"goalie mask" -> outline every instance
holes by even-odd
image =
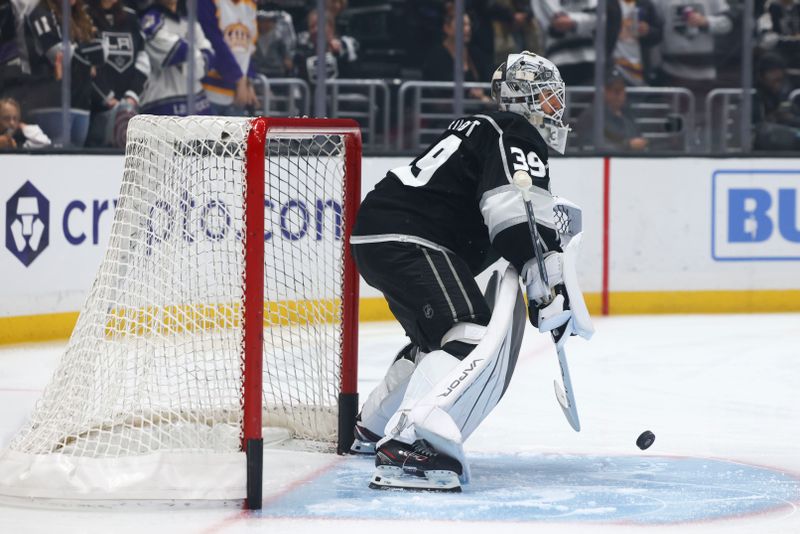
[[[563,154],[570,128],[561,121],[565,110],[565,85],[556,66],[545,58],[527,51],[518,54],[510,54],[505,62],[498,67],[493,75],[491,88],[492,96],[498,104],[499,110],[517,113],[525,117],[539,132],[550,147]]]

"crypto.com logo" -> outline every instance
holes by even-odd
[[[30,182],[26,182],[6,203],[6,246],[27,268],[49,244],[49,201]]]

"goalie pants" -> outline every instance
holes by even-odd
[[[409,338],[425,353],[440,349],[442,337],[458,322],[469,322],[484,326],[488,324],[491,314],[489,307],[466,262],[454,254],[411,243],[397,242],[381,242],[352,245],[352,251],[355,262],[360,273],[367,283],[383,293],[393,314],[401,324]],[[456,355],[461,358],[465,355]]]

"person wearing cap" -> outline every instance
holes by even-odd
[[[603,96],[604,104],[604,119],[602,144],[599,148],[609,150],[626,152],[630,151],[637,152],[647,149],[648,141],[643,137],[631,111],[626,105],[626,84],[624,76],[619,69],[615,68],[607,74]],[[594,108],[590,106],[579,116],[575,130],[579,146],[585,149],[594,146]]]

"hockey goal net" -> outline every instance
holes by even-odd
[[[29,497],[95,499],[247,499],[250,507],[260,507],[261,426],[282,427],[296,439],[332,449],[349,447],[356,410],[357,277],[349,253],[349,234],[360,197],[360,134],[353,121],[318,119],[251,119],[138,116],[130,122],[121,190],[116,207],[108,249],[62,359],[27,424],[0,456],[0,494]]]

